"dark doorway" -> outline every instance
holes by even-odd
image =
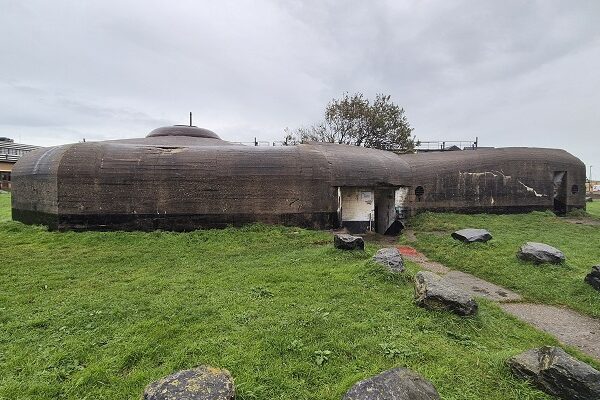
[[[382,234],[397,234],[396,228],[388,229],[393,226],[396,219],[395,200],[395,189],[393,188],[385,189],[375,189],[374,206],[374,212],[375,232]]]
[[[554,205],[554,212],[559,215],[564,215],[567,211],[567,192],[566,188],[567,180],[567,171],[554,171],[553,179],[554,191],[553,189]]]

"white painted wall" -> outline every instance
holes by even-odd
[[[355,188],[341,187],[341,194],[342,221],[368,221],[374,217],[374,194],[372,189],[368,188]]]
[[[408,197],[409,189],[408,187],[401,187],[396,190],[395,195],[395,207],[404,207]]]
[[[395,195],[395,209],[398,214],[399,218],[403,220],[408,218],[409,214],[408,203],[409,197],[409,193],[410,187],[401,187],[396,190]]]

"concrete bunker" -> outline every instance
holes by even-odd
[[[42,224],[57,230],[166,230],[183,231],[241,225],[254,222],[288,225],[317,229],[335,229],[343,227],[356,234],[370,230],[383,234],[397,234],[410,216],[423,211],[484,212],[499,213],[544,210],[567,212],[575,208],[585,208],[585,192],[578,189],[585,186],[585,166],[580,160],[563,150],[528,148],[485,149],[409,154],[401,154],[355,146],[319,143],[272,147],[246,146],[225,141],[209,130],[190,126],[157,128],[144,138],[78,143],[35,150],[23,156],[14,166],[12,177],[12,215],[15,220],[31,224]]]

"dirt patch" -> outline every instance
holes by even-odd
[[[398,249],[402,255],[404,257],[409,260],[418,264],[424,269],[432,272],[440,274],[444,274],[450,271],[450,269],[443,265],[434,261],[429,260],[424,254],[419,252],[415,249],[409,246],[398,246]]]
[[[412,242],[416,242],[417,240],[417,239],[413,230],[407,229],[402,232],[402,233],[405,237],[407,241]]]
[[[390,235],[385,235],[373,232],[368,232],[363,234],[357,235],[355,236],[362,236],[365,241],[369,243],[374,244],[381,246],[386,247],[394,246],[398,241],[398,237]]]

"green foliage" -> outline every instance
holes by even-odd
[[[318,350],[314,352],[314,357],[316,365],[321,366],[327,362],[329,361],[329,356],[331,355],[331,351],[327,350]]]
[[[415,246],[434,260],[443,263],[449,267],[471,273],[484,279],[514,290],[532,301],[558,305],[564,305],[594,317],[600,317],[600,297],[596,291],[584,282],[584,277],[600,260],[600,227],[569,222],[549,212],[534,212],[529,214],[511,215],[467,215],[440,213],[424,213],[413,219],[411,223],[418,240]],[[517,259],[516,254],[520,246],[529,241],[546,243],[563,251],[566,257],[566,263],[558,266],[548,265],[536,265]],[[487,243],[464,244],[452,239],[450,235],[453,231],[468,227],[489,229],[494,238]]]
[[[357,381],[399,365],[413,369],[432,381],[445,400],[541,400],[550,398],[512,376],[504,360],[527,349],[557,341],[508,316],[493,304],[482,301],[478,317],[466,319],[448,313],[427,311],[414,305],[412,283],[403,279],[390,279],[367,262],[377,248],[368,244],[366,252],[344,252],[332,248],[330,233],[288,228],[254,225],[241,229],[206,230],[187,233],[153,232],[52,232],[6,220],[9,198],[0,195],[0,239],[4,246],[0,275],[0,399],[138,399],[146,384],[177,370],[205,364],[226,368],[234,375],[239,399],[338,399]],[[414,274],[417,266],[407,262],[407,274]]]
[[[287,130],[286,142],[294,144],[310,141],[314,141],[353,145],[394,151],[409,152],[413,151],[415,143],[411,136],[412,130],[402,108],[392,102],[390,95],[377,94],[372,102],[360,93],[352,95],[345,93],[341,99],[333,99],[326,107],[324,121],[308,128],[300,128],[291,132]]]
[[[393,344],[387,343],[381,343],[380,346],[382,352],[384,356],[389,359],[404,358],[417,356],[418,354],[413,350],[402,348],[397,347]]]
[[[270,298],[274,296],[273,292],[266,288],[262,287],[258,287],[252,288],[252,293],[253,297],[258,298]]]

